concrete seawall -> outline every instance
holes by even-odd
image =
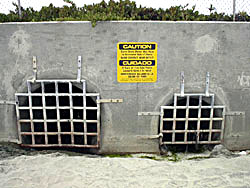
[[[93,28],[90,22],[70,22],[20,23],[0,24],[0,100],[14,101],[15,92],[27,92],[26,81],[32,78],[32,56],[37,56],[38,79],[77,79],[77,56],[82,56],[82,79],[86,80],[87,86],[87,92],[98,92],[103,99],[123,99],[123,103],[107,103],[101,104],[101,142],[100,153],[119,152],[159,152],[159,140],[150,137],[159,134],[159,116],[138,116],[138,112],[160,112],[160,107],[171,103],[174,93],[180,93],[180,72],[185,71],[185,92],[196,93],[203,93],[205,88],[205,78],[206,72],[210,72],[210,92],[215,94],[215,105],[225,105],[226,109],[224,137],[223,142],[226,147],[233,150],[250,149],[250,58],[250,23],[214,22],[128,22],[122,21],[118,22],[100,22]],[[158,46],[158,61],[157,82],[151,83],[117,83],[117,42],[156,42]],[[17,139],[16,117],[14,105],[0,105],[0,140],[8,140]],[[234,112],[243,112],[242,116]]]

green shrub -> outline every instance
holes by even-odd
[[[103,1],[99,3],[91,5],[85,5],[82,7],[77,7],[73,1],[69,0],[63,0],[71,5],[70,6],[56,7],[51,4],[48,6],[42,7],[40,11],[35,11],[32,7],[25,9],[21,7],[22,13],[21,20],[18,15],[18,8],[17,4],[13,3],[16,8],[15,11],[12,11],[8,14],[0,14],[0,22],[23,22],[56,21],[91,21],[93,26],[95,26],[97,21],[122,20],[150,20],[173,21],[233,21],[233,15],[227,15],[224,13],[220,13],[214,12],[215,8],[211,5],[209,9],[210,11],[210,15],[206,15],[202,14],[195,10],[195,5],[191,9],[187,8],[188,4],[184,6],[174,6],[167,9],[158,9],[142,7],[142,6],[137,7],[135,1],[125,0],[121,0],[118,2],[111,0],[107,3]],[[250,21],[250,16],[245,12],[241,12],[236,15],[236,21]]]

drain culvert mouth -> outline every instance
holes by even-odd
[[[209,96],[202,94],[184,94],[184,96],[175,93],[173,102],[166,106],[162,106],[161,109],[160,131],[163,135],[160,141],[162,145],[173,145],[170,147],[177,147],[178,145],[182,147],[186,145],[220,144],[223,137],[224,123],[224,111],[225,107],[216,105],[214,99],[214,94],[209,94]]]
[[[40,147],[75,147],[98,148],[100,140],[100,106],[96,102],[99,98],[99,93],[86,93],[85,81],[80,82],[67,80],[38,80],[34,83],[28,80],[28,93],[17,93],[16,96],[17,104],[16,108],[17,114],[19,139],[23,146]]]

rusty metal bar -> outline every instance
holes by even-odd
[[[31,134],[38,135],[45,135],[45,133],[43,132],[33,132],[35,133],[29,132],[21,132],[21,135],[33,135]],[[85,135],[96,136],[99,134],[97,133],[88,133],[74,132],[73,135]],[[47,132],[47,135],[58,135],[58,132]],[[71,132],[62,132],[59,134],[64,135],[71,135]]]
[[[212,133],[212,131],[213,127],[212,129],[213,123],[214,118],[213,120],[214,116],[214,109],[215,108],[211,108],[210,113],[209,127],[210,133],[209,131],[209,136],[208,141],[211,141]],[[211,106],[213,107],[214,105],[214,96],[212,96],[211,99]],[[223,120],[223,117],[222,118]]]
[[[64,146],[62,147],[75,148],[98,148],[98,145],[83,145],[73,144],[75,145],[69,144],[61,144],[63,145],[55,144],[47,144],[49,145],[41,144],[32,145],[26,144],[21,144],[21,146],[26,147],[32,147],[36,148],[41,147],[60,147]]]
[[[157,116],[161,115],[161,112],[138,112],[138,116]]]
[[[98,98],[97,103],[122,103],[123,101],[123,99],[99,99]]]
[[[28,94],[29,108],[30,119],[31,127],[31,132],[34,133],[34,125],[33,118],[32,103],[32,98],[30,94],[31,94],[31,83],[29,82],[27,82],[28,93],[29,95]],[[35,139],[33,134],[32,136],[32,142],[33,146],[35,143]]]
[[[16,106],[16,110],[17,124],[18,131],[19,143],[22,143],[21,132],[20,116],[19,107],[18,97],[16,94],[15,96]]]
[[[85,119],[86,123],[98,123],[98,121],[96,120],[86,120]],[[50,122],[58,122],[58,120],[48,119],[45,121]],[[73,119],[73,122],[83,122],[83,120],[75,119]],[[36,119],[38,120],[33,120],[33,122],[44,122],[44,120],[42,120]],[[31,120],[25,120],[21,119],[20,122],[31,122]],[[70,120],[66,119],[62,119],[64,120],[60,120],[60,122],[67,122]]]
[[[63,147],[61,146],[65,147],[69,147],[80,148],[97,148],[100,146],[96,145],[81,145],[73,144],[75,145],[69,144],[62,144],[64,145],[56,144],[47,144],[49,145],[41,144],[32,145],[28,144],[21,144],[21,146],[26,147]]]
[[[44,96],[70,96],[69,94],[63,93],[58,93],[57,95],[53,93],[45,93]],[[100,94],[92,93],[86,93],[86,96],[91,96],[95,97],[99,95]],[[28,93],[18,93],[18,96],[29,96],[29,95]],[[38,93],[31,93],[30,95],[32,96],[42,96],[42,94]],[[82,96],[83,94],[76,93],[72,93],[72,96]]]

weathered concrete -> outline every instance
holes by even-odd
[[[230,116],[226,117],[224,144],[228,149],[250,149],[250,94],[250,23],[199,22],[100,22],[94,29],[89,22],[64,22],[56,23],[51,22],[47,23],[26,23],[0,24],[0,100],[14,100],[15,92],[26,91],[25,81],[32,77],[32,56],[38,56],[38,78],[59,78],[68,79],[76,78],[77,68],[77,56],[81,55],[83,59],[82,79],[87,80],[87,92],[99,92],[102,98],[123,98],[124,102],[116,104],[101,104],[101,122],[102,140],[100,152],[159,152],[158,139],[147,139],[142,136],[158,135],[159,117],[155,116],[136,116],[139,111],[159,111],[161,105],[166,105],[171,99],[174,92],[179,92],[179,73],[185,70],[185,92],[204,92],[205,75],[208,70],[211,75],[210,91],[216,94],[216,104],[226,104],[227,112],[234,111],[244,111],[246,116]],[[125,41],[142,42],[158,42],[158,79],[156,83],[118,83],[116,73],[116,43]],[[17,138],[14,106],[0,105],[0,138],[9,140]]]

